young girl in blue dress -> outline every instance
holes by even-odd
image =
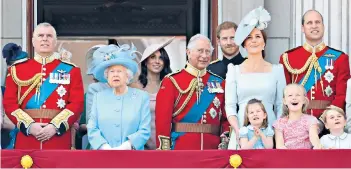
[[[240,128],[239,135],[239,140],[241,148],[242,149],[272,149],[273,147],[273,137],[274,133],[273,129],[269,126],[268,125],[268,120],[267,113],[264,106],[260,100],[254,99],[250,99],[246,107],[245,114],[244,127]]]

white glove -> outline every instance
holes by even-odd
[[[106,143],[102,145],[99,149],[100,150],[112,150],[112,147],[108,144]]]
[[[125,142],[120,145],[120,146],[112,148],[114,150],[132,150],[132,146],[130,142],[131,141],[125,141]]]

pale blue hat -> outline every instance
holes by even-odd
[[[93,73],[94,68],[100,63],[103,61],[103,58],[101,59],[98,58],[100,57],[104,57],[101,55],[94,56],[94,52],[99,48],[104,46],[108,46],[107,45],[99,44],[101,45],[96,45],[92,47],[88,50],[86,55],[87,63],[87,75],[92,75]]]
[[[94,68],[93,73],[94,77],[101,82],[106,82],[107,80],[104,75],[105,70],[109,67],[115,65],[122,65],[132,71],[134,77],[138,70],[138,64],[134,60],[136,57],[136,53],[139,53],[136,48],[133,44],[131,46],[126,44],[125,44],[119,47],[115,45],[110,45],[101,47],[94,52],[94,60],[97,59],[102,59],[100,63]]]
[[[271,17],[267,10],[266,10],[261,6],[249,12],[241,21],[236,31],[234,40],[235,44],[239,46],[239,49],[242,56],[245,57],[248,55],[246,49],[241,46],[243,45],[241,45],[254,28],[258,28],[260,30],[267,28],[268,24],[268,23],[271,19]]]

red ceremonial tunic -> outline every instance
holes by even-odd
[[[162,82],[160,89],[157,95],[155,112],[157,148],[162,149],[187,150],[218,149],[220,142],[220,134],[225,131],[229,131],[229,124],[227,120],[224,108],[224,93],[210,93],[210,95],[215,96],[210,100],[204,100],[198,99],[200,105],[201,101],[207,105],[202,112],[195,110],[195,112],[202,114],[201,119],[190,123],[197,124],[207,124],[219,127],[221,131],[216,134],[196,132],[184,132],[184,134],[176,138],[171,136],[176,124],[177,123],[188,122],[183,120],[191,110],[194,105],[198,104],[196,90],[194,92],[186,104],[186,100],[191,90],[181,95],[176,86],[177,84],[181,90],[185,90],[190,86],[191,88],[191,81],[197,78],[197,74],[199,74],[205,87],[209,85],[213,88],[216,82],[212,79],[210,82],[210,76],[213,76],[220,80],[218,83],[218,89],[220,88],[224,90],[225,81],[218,76],[211,74],[205,70],[199,71],[188,64],[186,68],[178,72],[165,77]],[[180,109],[184,104],[185,108],[175,115],[176,111]],[[170,79],[174,79],[175,83]],[[197,83],[193,84],[197,86]],[[189,130],[195,130],[194,128]]]
[[[350,77],[349,62],[348,56],[344,53],[340,51],[331,48],[327,46],[323,43],[315,47],[315,54],[318,58],[325,57],[327,61],[324,64],[319,60],[320,67],[326,68],[325,65],[334,67],[331,69],[327,67],[326,71],[321,75],[322,83],[321,85],[320,78],[315,84],[315,80],[313,80],[314,85],[311,89],[307,91],[307,95],[312,105],[314,101],[329,101],[331,106],[332,105],[336,106],[345,110],[345,99],[346,95],[347,81]],[[313,52],[313,48],[305,42],[304,46],[298,47],[286,52],[288,60],[288,62],[293,69],[301,69],[305,64]],[[298,75],[294,75],[288,71],[286,63],[284,63],[283,54],[280,58],[280,61],[284,66],[285,75],[287,84],[300,82],[303,79],[307,72],[307,70]],[[323,107],[321,104],[319,109],[312,109],[308,111],[318,119],[323,112]],[[328,50],[332,50],[333,52],[340,53],[339,57],[333,54],[325,55]],[[315,74],[311,72],[310,76],[314,78]],[[318,78],[320,75],[317,71]],[[315,108],[316,106],[310,105]],[[332,60],[336,58],[336,60]]]
[[[21,132],[18,133],[15,145],[15,149],[71,149],[71,134],[69,127],[75,122],[76,122],[83,110],[84,102],[84,95],[82,79],[80,69],[70,64],[54,59],[54,55],[42,60],[41,56],[40,56],[36,55],[34,59],[30,59],[24,62],[16,64],[9,68],[7,77],[6,78],[6,91],[3,100],[5,112],[12,122],[17,125]],[[44,97],[45,94],[49,94],[47,98],[40,107],[36,108],[27,105],[30,99],[35,96],[37,87],[30,91],[21,104],[19,102],[18,93],[19,87],[18,80],[17,81],[13,79],[14,73],[10,70],[15,67],[15,73],[18,79],[24,81],[27,81],[38,74],[41,80],[40,84],[50,80],[50,73],[59,73],[57,72],[53,72],[57,66],[62,63],[68,67],[72,67],[70,72],[64,75],[69,74],[70,78],[69,84],[58,84],[56,88],[50,93],[47,88],[41,87],[36,96]],[[52,138],[47,141],[41,142],[31,135],[27,135],[27,129],[32,122],[50,123],[54,124],[58,131]],[[20,84],[20,99],[33,83],[27,84]],[[44,114],[34,114],[37,112],[41,112]],[[29,113],[32,109],[36,112]],[[52,112],[50,113],[46,112],[46,110]],[[56,111],[56,115],[52,113]]]

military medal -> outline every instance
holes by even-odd
[[[332,83],[330,82],[333,81],[334,77],[333,73],[332,73],[329,71],[328,70],[326,74],[325,72],[324,79],[325,77],[326,81],[328,81],[328,83]]]
[[[333,59],[328,59],[326,60],[327,62],[325,66],[325,69],[328,70],[333,70],[334,66],[333,65]]]
[[[212,84],[209,82],[207,82],[207,85],[209,93],[213,93],[212,89],[213,90]]]
[[[55,80],[55,74],[54,73],[50,73],[49,78],[49,83],[56,83]]]
[[[217,114],[216,110],[212,107],[209,112],[209,113],[212,118],[212,119],[216,119],[215,118]]]
[[[61,84],[60,87],[56,88],[58,89],[56,90],[59,96],[62,97],[68,92],[66,90]]]
[[[61,108],[62,110],[64,108],[66,104],[64,100],[62,98],[58,99],[59,100],[55,103],[57,103],[57,107]]]
[[[224,91],[219,82],[215,81],[217,82],[215,83],[218,90],[218,93],[224,93]]]
[[[58,73],[50,73],[49,79],[49,83],[60,84],[70,84],[70,74],[66,73],[66,71],[62,70],[58,70],[57,69]]]
[[[217,93],[218,91],[218,90],[215,85],[214,82],[210,82],[211,87],[212,89],[211,88],[212,93]]]
[[[326,59],[326,63],[325,68],[327,70],[329,70],[329,59]]]
[[[62,70],[58,70],[59,74],[57,75],[59,76],[58,80],[58,84],[69,84],[70,82],[70,74],[67,74],[66,71]]]
[[[333,89],[329,86],[331,85],[328,85],[325,90],[326,95],[329,97],[332,95],[333,91]]]
[[[334,66],[333,65],[333,59],[330,59],[330,64],[329,69],[332,70],[333,70]]]
[[[216,96],[213,101],[214,106],[218,109],[220,105],[220,101]]]

